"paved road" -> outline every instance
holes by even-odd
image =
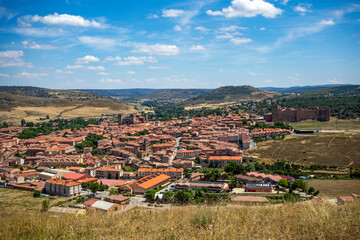
[[[181,137],[178,137],[177,139],[176,137],[175,150],[173,154],[170,158],[169,160],[169,164],[172,165],[172,162],[176,155],[178,150],[180,139],[181,141]]]

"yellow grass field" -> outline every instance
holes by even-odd
[[[325,197],[330,197],[349,196],[351,193],[360,194],[360,180],[327,180],[313,179],[311,180],[307,180],[308,185],[311,186],[320,191],[320,196]]]
[[[331,121],[324,122],[316,121],[311,120],[298,122],[290,123],[291,126],[296,129],[311,130],[360,130],[360,120],[356,119],[347,120],[339,119],[332,118]]]
[[[342,133],[321,133],[314,136],[307,137],[301,136],[286,136],[284,140],[273,140],[258,142],[255,150],[244,151],[246,155],[254,155],[258,157],[258,161],[272,162],[285,159],[291,162],[299,164],[305,164],[309,165],[314,164],[343,167],[351,167],[360,168],[360,132],[344,132]]]
[[[191,206],[169,209],[154,209],[150,210],[137,208],[124,213],[108,214],[99,212],[76,216],[72,215],[49,213],[40,213],[40,203],[43,199],[33,199],[30,192],[23,192],[15,190],[0,189],[0,226],[0,239],[133,239],[264,239],[289,239],[293,240],[302,239],[357,239],[360,234],[360,202],[342,205],[321,204],[317,205],[310,204],[293,204],[258,206],[243,206],[239,208],[228,208],[224,206]],[[52,204],[57,200],[52,200]]]

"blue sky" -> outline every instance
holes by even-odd
[[[106,89],[135,88],[213,88],[229,85],[251,85],[257,87],[273,86],[280,87],[326,84],[360,84],[360,1],[312,0],[307,1],[287,0],[225,0],[173,1],[167,0],[145,1],[51,0],[38,1],[18,0],[0,0],[0,85],[19,85],[69,89],[99,88]]]

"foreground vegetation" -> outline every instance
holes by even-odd
[[[23,216],[16,215],[0,219],[1,228],[0,235],[1,239],[358,239],[360,232],[360,203],[355,203],[338,206],[325,204],[321,205],[292,205],[257,207],[230,208],[220,207],[183,207],[167,210],[152,210],[136,209],[124,213],[114,214],[92,213],[81,216],[67,215],[56,215],[49,213],[24,214]]]

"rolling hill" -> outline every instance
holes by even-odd
[[[258,88],[260,89],[260,90],[273,92],[282,93],[301,93],[310,92],[323,89],[335,87],[347,86],[351,86],[352,85],[336,84],[329,84],[327,85],[322,85],[304,86],[296,86],[285,88],[267,87]]]
[[[242,101],[246,101],[250,100],[257,101],[272,97],[280,94],[275,93],[271,92],[267,92],[247,85],[242,86],[227,86],[218,88],[214,90],[210,91],[205,94],[189,99],[183,102],[184,105],[189,107],[190,106],[208,105],[215,104],[234,103]]]
[[[71,90],[57,90],[32,87],[0,87],[0,121],[6,121],[12,123],[19,124],[21,119],[25,119],[27,121],[38,121],[47,115],[51,118],[64,118],[87,117],[92,117],[99,116],[103,114],[111,114],[132,112],[134,110],[126,103],[110,98],[91,93]]]
[[[149,94],[141,96],[141,99],[161,100],[165,100],[178,99],[183,100],[193,98],[207,93],[212,90],[202,89],[161,89],[153,92]]]

